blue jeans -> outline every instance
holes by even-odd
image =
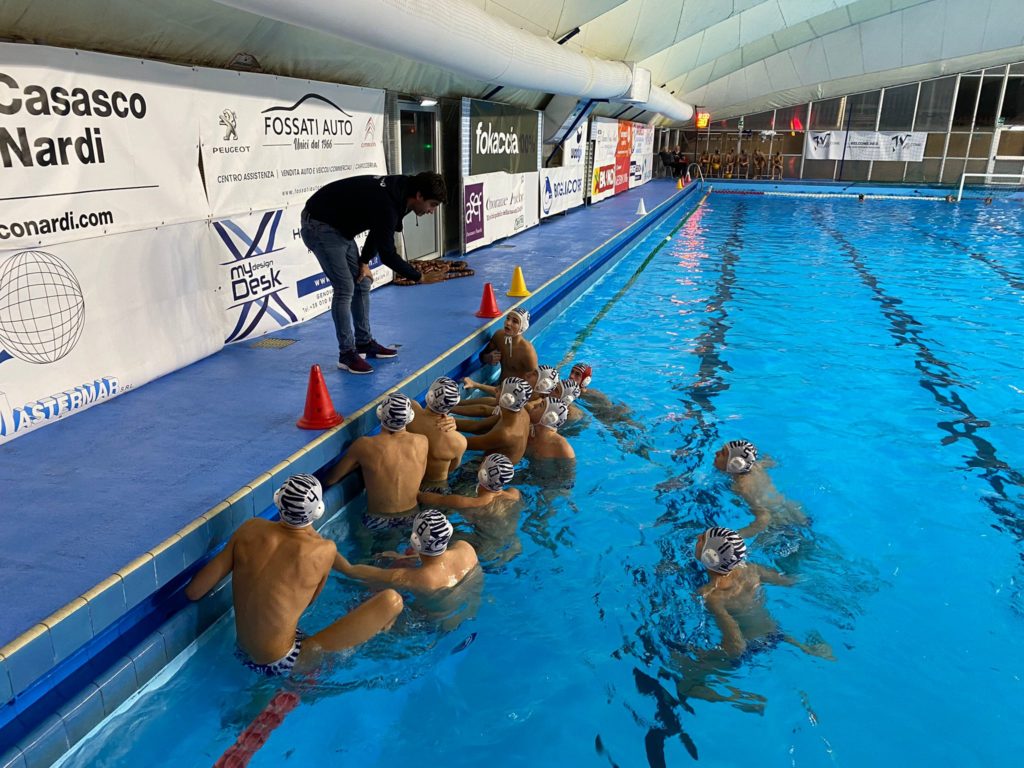
[[[301,240],[314,254],[333,287],[332,314],[341,355],[355,351],[356,345],[369,344],[372,339],[369,320],[369,296],[372,279],[359,280],[360,264],[357,244],[329,224],[310,218],[304,210],[301,216]],[[356,331],[353,338],[353,324]]]

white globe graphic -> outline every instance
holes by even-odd
[[[84,300],[80,284],[66,263],[52,254],[39,251],[23,251],[12,256],[0,266],[0,346],[12,356],[27,362],[42,364],[55,362],[69,353],[78,341],[84,326]]]

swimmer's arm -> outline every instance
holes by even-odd
[[[421,506],[434,507],[443,507],[451,509],[462,509],[473,508],[479,506],[479,502],[478,498],[459,495],[446,495],[427,492],[420,492],[417,496],[417,501]]]
[[[466,432],[476,435],[490,431],[499,421],[501,414],[489,416],[489,418],[477,420],[456,419],[456,423],[457,429],[461,432]],[[467,445],[472,450],[477,450],[473,446]],[[466,438],[468,440],[475,438]]]
[[[495,398],[491,397],[485,398],[475,398],[459,405],[454,408],[452,412],[459,416],[478,417],[484,417],[491,416],[496,402]]]
[[[495,364],[501,361],[501,353],[498,339],[499,334],[503,335],[503,331],[497,331],[492,337],[479,356],[480,361],[486,364]]]
[[[330,486],[338,482],[360,466],[358,458],[358,447],[362,438],[359,438],[349,449],[341,459],[331,470],[326,476],[324,486]]]
[[[780,586],[791,586],[797,582],[796,578],[782,573],[770,568],[757,564],[753,564],[753,566],[764,583]]]
[[[750,538],[766,529],[771,520],[771,514],[766,508],[759,506],[752,506],[751,510],[755,517],[754,521],[748,525],[738,530],[737,533],[743,538]]]
[[[400,582],[404,569],[384,569],[373,566],[350,563],[342,554],[336,553],[334,562],[333,569],[353,579],[391,584]]]
[[[472,450],[489,451],[501,449],[507,445],[507,441],[504,435],[492,430],[482,435],[474,435],[467,437],[467,449]]]
[[[233,546],[236,538],[232,536],[221,551],[204,566],[191,580],[185,590],[186,597],[193,602],[199,600],[211,590],[232,571],[233,563]]]
[[[488,393],[492,396],[495,396],[497,392],[497,386],[486,384],[478,382],[467,376],[463,378],[463,385],[466,390],[476,389]]]
[[[722,635],[722,649],[729,655],[734,657],[742,655],[746,649],[746,643],[736,620],[717,601],[707,600],[706,603]]]
[[[449,464],[449,468],[448,473],[449,475],[453,472],[457,470],[460,466],[464,457],[465,449],[458,450],[457,456],[453,457]],[[454,424],[454,418],[453,421]]]

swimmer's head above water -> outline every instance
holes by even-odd
[[[570,378],[568,379],[563,379],[559,382],[559,386],[553,390],[553,394],[557,396],[568,404],[570,404],[580,396],[582,390],[580,384],[575,380]]]
[[[458,383],[449,377],[441,376],[432,382],[425,396],[425,403],[430,410],[438,414],[447,415],[460,402],[460,389]]]
[[[744,440],[733,440],[728,442],[715,454],[714,463],[716,468],[729,474],[745,474],[751,471],[758,457],[756,448],[751,442]]]
[[[514,336],[522,334],[527,330],[530,324],[530,315],[529,311],[520,307],[516,307],[509,311],[504,322],[504,330],[507,336]]]
[[[559,377],[557,369],[546,365],[540,365],[537,370],[537,377],[536,384],[533,385],[535,392],[542,394],[550,394],[559,383]]]
[[[279,511],[281,521],[290,527],[297,528],[304,528],[309,526],[323,515],[325,507],[322,497],[322,486],[315,476],[307,474],[298,474],[289,477],[275,493],[273,499]]]
[[[377,416],[380,421],[382,428],[392,433],[404,430],[413,419],[415,415],[411,401],[405,394],[395,392],[390,394],[382,400],[376,411]]]
[[[514,477],[514,468],[512,463],[505,455],[498,453],[493,453],[484,458],[477,473],[478,484],[487,490],[493,492],[500,491],[511,482]]]
[[[545,408],[539,420],[538,425],[554,430],[556,430],[564,424],[568,416],[569,408],[568,403],[563,400],[554,397],[550,397],[545,400]]]
[[[517,412],[521,410],[532,395],[532,389],[525,379],[515,377],[507,377],[502,383],[498,399],[499,406],[510,411]]]
[[[746,554],[746,547],[743,540],[736,531],[722,527],[711,527],[698,536],[695,547],[695,557],[707,570],[719,574],[724,575],[729,573],[744,561]]]
[[[436,509],[426,509],[416,515],[413,521],[410,542],[413,549],[421,556],[435,557],[445,553],[453,533],[453,526],[444,514]]]
[[[592,368],[588,363],[581,362],[574,365],[571,370],[570,377],[578,382],[582,390],[586,390],[590,386],[592,379]]]

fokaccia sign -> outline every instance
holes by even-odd
[[[534,172],[538,170],[538,115],[537,111],[501,104],[468,99],[470,106],[470,176],[502,171],[510,173]]]

